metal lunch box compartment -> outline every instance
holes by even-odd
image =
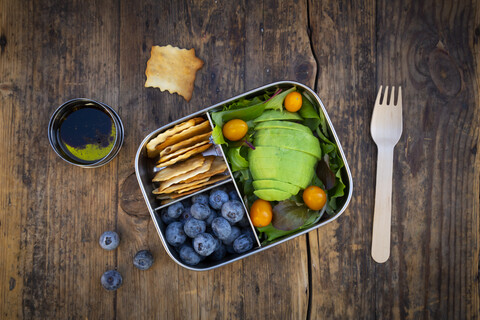
[[[152,132],[143,140],[138,149],[135,161],[135,169],[138,182],[157,231],[166,251],[175,262],[188,269],[197,271],[210,270],[233,262],[269,248],[311,231],[336,219],[343,213],[351,200],[353,187],[351,172],[336,133],[320,98],[309,88],[301,83],[290,81],[280,81],[260,87],[221,102],[164,126]],[[162,132],[178,124],[193,118],[201,116],[206,117],[212,126],[211,113],[222,109],[222,107],[242,98],[247,99],[280,89],[287,89],[294,86],[303,93],[325,117],[327,124],[327,129],[337,147],[344,164],[341,173],[345,186],[344,195],[337,204],[338,208],[335,213],[327,218],[323,218],[310,228],[303,229],[274,241],[266,245],[262,245],[250,220],[250,227],[254,233],[256,242],[253,249],[243,254],[230,254],[219,261],[202,260],[199,264],[193,266],[183,263],[176,249],[167,242],[165,236],[165,224],[160,217],[160,211],[174,203],[223,185],[233,188],[239,195],[248,218],[248,211],[233,175],[229,164],[221,146],[215,145],[204,153],[222,156],[227,165],[230,178],[204,188],[204,189],[162,205],[152,192],[156,187],[152,181],[155,169],[155,160],[147,157],[146,145],[152,139]]]

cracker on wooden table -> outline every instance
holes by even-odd
[[[160,152],[160,158],[164,157],[169,154],[171,154],[175,152],[180,149],[191,146],[199,142],[206,141],[210,138],[212,131],[203,134],[197,135],[185,140],[175,144],[167,147]]]
[[[154,147],[161,152],[161,151],[167,147],[188,139],[198,135],[200,135],[211,131],[211,127],[209,121],[204,121],[198,124],[169,137],[162,143]]]
[[[194,170],[188,172],[181,175],[179,175],[173,178],[162,182],[158,188],[161,192],[162,191],[169,187],[169,186],[183,182],[188,179],[196,176],[209,170],[213,162],[215,157],[213,156],[207,156],[202,166],[199,167]]]
[[[180,161],[187,159],[192,156],[202,152],[206,150],[211,147],[212,143],[208,143],[206,144],[198,147],[194,149],[184,153],[172,159],[162,163],[156,165],[157,168],[166,167],[174,164]]]
[[[157,87],[162,91],[168,90],[172,94],[177,93],[183,97],[187,102],[191,99],[194,87],[194,83],[196,76],[196,72],[203,66],[204,62],[196,56],[193,48],[189,50],[168,45],[166,46],[153,46],[151,50],[151,56],[147,63],[147,67],[145,72],[147,79],[145,83],[145,87]]]
[[[156,146],[164,142],[167,138],[172,136],[198,124],[206,120],[201,117],[196,117],[198,118],[193,118],[181,123],[176,125],[172,128],[165,131],[161,133],[156,137],[148,142],[146,147],[147,149],[147,155],[149,158],[153,158],[157,156],[161,151],[155,149]]]
[[[153,179],[153,182],[159,182],[168,180],[193,170],[197,168],[202,166],[206,158],[201,155],[196,155],[184,161],[175,164],[165,168],[158,172],[156,174]]]

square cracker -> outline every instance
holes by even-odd
[[[187,183],[181,183],[169,186],[169,187],[165,189],[160,191],[159,187],[151,192],[154,194],[166,194],[174,192],[180,192],[180,190],[187,188],[195,187],[195,186],[208,181],[211,178],[204,178],[204,179]]]
[[[191,190],[207,186],[226,179],[230,178],[230,176],[226,174],[220,174],[208,178],[205,182],[205,180],[199,180],[200,182],[199,184],[186,187],[182,189],[177,191],[177,193],[182,194],[185,192],[191,191]]]
[[[197,144],[187,147],[181,149],[176,151],[177,152],[172,153],[160,158],[157,163],[157,164],[161,164],[166,162],[178,156],[187,152],[195,149],[202,146],[210,143],[208,140],[206,141],[202,141],[197,143]]]
[[[174,164],[180,161],[187,159],[191,156],[198,154],[206,150],[211,147],[212,143],[208,143],[206,144],[198,147],[194,149],[184,153],[172,159],[162,163],[156,165],[157,168],[166,167]]]
[[[201,173],[183,182],[187,183],[195,180],[199,180],[204,178],[213,176],[217,174],[225,172],[226,169],[227,171],[227,166],[224,161],[222,157],[216,157],[211,166],[209,170],[203,173]]]
[[[196,155],[187,160],[170,166],[165,168],[158,172],[156,174],[153,179],[153,182],[159,182],[168,180],[183,174],[194,170],[202,166],[206,158],[201,155]]]
[[[154,158],[161,152],[154,147],[164,142],[168,138],[172,136],[198,124],[205,121],[205,119],[201,117],[196,117],[198,118],[193,118],[181,123],[176,125],[172,128],[165,131],[159,134],[153,139],[148,142],[146,147],[147,149],[147,156],[150,158]]]
[[[199,167],[194,170],[188,172],[177,176],[171,179],[162,182],[159,187],[159,191],[162,191],[169,187],[169,186],[183,182],[188,179],[197,175],[205,172],[209,170],[215,157],[213,156],[207,156],[202,166]]]
[[[167,147],[160,152],[160,158],[164,157],[175,152],[180,149],[191,146],[199,142],[206,141],[210,138],[212,131],[203,134],[197,135],[185,140],[175,144]]]
[[[151,50],[151,56],[147,63],[147,67],[145,72],[147,79],[145,83],[145,87],[157,87],[162,91],[168,90],[171,94],[176,93],[184,97],[185,101],[190,101],[194,87],[194,83],[196,76],[196,72],[203,66],[204,62],[196,56],[193,48],[189,50],[168,45],[166,46],[153,46]]]
[[[204,121],[178,133],[169,137],[162,143],[156,146],[156,149],[160,151],[164,150],[167,147],[188,139],[194,137],[194,136],[203,134],[211,131],[211,127],[209,121]]]

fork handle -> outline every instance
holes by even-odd
[[[372,245],[371,253],[374,260],[379,263],[383,263],[388,260],[390,253],[391,231],[392,188],[393,166],[393,147],[378,146],[376,186],[373,224]]]

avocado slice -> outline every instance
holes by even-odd
[[[300,121],[304,119],[297,113],[295,112],[282,111],[274,110],[266,110],[268,111],[264,111],[262,115],[257,118],[252,122],[257,123],[274,120],[298,120]]]
[[[286,129],[272,128],[258,131],[254,137],[254,146],[269,146],[280,147],[305,152],[319,159],[321,159],[322,152],[321,151],[320,144],[317,138],[311,134],[307,134],[301,131]]]
[[[296,122],[286,121],[275,120],[273,121],[268,121],[262,122],[256,125],[255,128],[256,131],[267,129],[275,128],[288,129],[301,131],[311,135],[313,133],[312,132],[308,127],[301,124],[295,123]]]
[[[295,195],[299,192],[300,188],[299,187],[286,182],[275,180],[257,180],[253,181],[253,186],[255,190],[268,189],[276,189],[290,193],[291,195]]]
[[[276,180],[289,183],[299,187],[305,189],[313,178],[315,165],[318,159],[309,154],[299,151],[282,148],[258,146],[253,150],[249,150],[248,158],[251,173],[254,180]]]
[[[287,199],[291,197],[291,194],[287,192],[275,189],[261,189],[263,190],[258,190],[254,191],[254,194],[261,199],[268,201],[282,201]]]

